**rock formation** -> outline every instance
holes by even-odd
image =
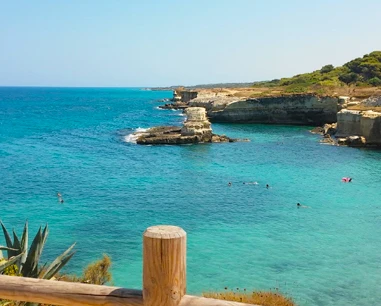
[[[185,90],[185,89],[180,87],[173,91],[173,101],[182,102],[186,103],[193,99],[197,97],[198,93],[197,91],[193,90]]]
[[[360,142],[369,145],[374,145],[381,146],[381,113],[372,111],[362,111],[342,109],[337,116],[337,132],[335,136],[340,139],[339,144],[350,144],[354,142],[358,146]],[[363,137],[360,141],[356,138],[356,140],[351,138],[352,136]],[[343,138],[346,139],[344,142]]]
[[[183,127],[156,127],[149,129],[145,132],[141,133],[134,133],[137,137],[136,140],[137,144],[190,144],[199,143],[222,142],[234,142],[238,139],[232,139],[224,135],[217,135],[212,133],[211,125],[206,116],[206,112],[204,108],[196,107],[190,107],[185,110],[187,117]]]
[[[181,130],[181,136],[195,136],[199,137],[202,142],[210,142],[212,137],[212,132],[211,125],[209,121],[206,116],[206,112],[204,108],[198,107],[191,107],[185,110],[187,118]]]

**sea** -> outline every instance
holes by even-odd
[[[199,295],[211,291],[274,290],[290,296],[300,305],[381,305],[381,151],[332,146],[319,143],[320,136],[311,134],[309,126],[294,126],[247,124],[212,124],[213,132],[235,138],[248,138],[250,142],[183,145],[140,146],[135,143],[131,133],[160,125],[181,125],[185,118],[181,111],[161,110],[162,99],[172,98],[172,91],[152,91],[139,88],[64,88],[0,87],[0,219],[10,231],[13,227],[21,236],[24,223],[28,220],[31,239],[40,226],[49,225],[49,234],[42,261],[50,261],[76,241],[76,253],[63,272],[80,274],[86,265],[106,254],[112,257],[113,285],[128,288],[142,288],[142,234],[148,226],[167,224],[181,226],[187,233],[187,293]],[[342,177],[353,177],[352,183],[342,183]],[[64,204],[58,201],[57,192],[63,196]],[[306,207],[297,208],[297,202]],[[0,244],[6,243],[0,236]]]

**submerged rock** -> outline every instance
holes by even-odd
[[[165,126],[153,127],[142,133],[135,133],[137,136],[136,142],[143,145],[162,144],[193,144],[200,143],[223,142],[234,142],[240,140],[230,138],[224,135],[217,135],[212,133],[211,124],[207,118],[205,109],[200,107],[188,107],[185,112],[187,119],[184,123],[183,127],[169,126]]]

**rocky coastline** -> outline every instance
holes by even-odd
[[[204,108],[211,122],[246,123],[284,124],[297,125],[310,125],[318,127],[311,132],[322,134],[323,138],[321,142],[327,144],[357,147],[381,147],[381,112],[370,109],[381,107],[381,97],[373,97],[363,100],[359,100],[344,96],[321,96],[313,94],[303,94],[283,95],[268,97],[236,97],[217,90],[202,91],[181,89],[174,91],[172,102],[160,107],[164,109],[175,109],[185,111],[189,108]],[[351,109],[356,107],[360,110]],[[360,109],[365,106],[365,110]]]
[[[173,103],[168,103],[160,107],[164,109],[178,109],[182,110],[188,107],[202,107],[206,109],[208,118],[212,122],[241,123],[258,123],[279,124],[302,125],[313,125],[318,126],[323,124],[336,122],[337,118],[337,113],[340,109],[340,100],[338,97],[322,96],[307,94],[282,95],[270,97],[238,97],[216,91],[202,91],[198,92],[194,90],[188,91],[174,90]]]

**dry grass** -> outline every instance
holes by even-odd
[[[268,97],[283,95],[291,95],[296,93],[303,94],[309,93],[316,94],[334,96],[348,96],[353,97],[359,100],[367,98],[376,95],[381,95],[381,87],[365,87],[343,86],[327,86],[315,85],[303,88],[303,92],[294,92],[286,86],[276,86],[272,87],[262,86],[258,86],[247,88],[218,88],[198,89],[199,93],[205,95],[232,96],[241,98],[250,97],[261,97],[270,96]]]
[[[356,105],[350,106],[346,109],[353,110],[364,111],[371,110],[377,112],[381,112],[381,106],[367,106],[360,104]]]
[[[207,293],[203,293],[204,297],[217,299],[224,300],[240,302],[244,303],[260,305],[265,306],[296,306],[295,302],[290,298],[282,294],[278,291],[262,291],[246,292],[245,288],[243,292],[238,290],[236,291],[227,291],[220,293],[213,293],[215,292]]]

